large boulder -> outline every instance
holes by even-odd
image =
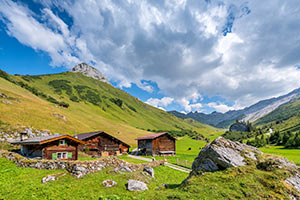
[[[143,191],[148,189],[147,185],[143,182],[131,179],[129,180],[128,181],[128,185],[127,187],[129,191]]]
[[[225,169],[231,167],[235,167],[242,166],[246,165],[245,159],[250,158],[255,160],[257,159],[256,155],[261,153],[257,148],[243,144],[238,142],[234,142],[226,139],[222,137],[219,137],[203,149],[201,150],[199,154],[194,161],[192,167],[193,172],[202,171],[216,171]]]

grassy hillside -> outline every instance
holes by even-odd
[[[6,80],[0,77],[0,92],[10,97],[10,99],[0,99],[0,121],[13,125],[21,125],[38,129],[46,129],[55,132],[73,135],[75,130],[78,132],[85,132],[99,130],[105,131],[135,146],[136,144],[135,138],[148,133],[147,130],[194,130],[208,137],[213,137],[218,130],[207,125],[202,124],[193,120],[182,120],[166,112],[146,104],[131,96],[125,92],[112,86],[94,79],[85,76],[79,73],[64,72],[66,73],[37,76],[15,76],[7,75]],[[69,107],[65,108],[58,105],[62,102]],[[8,104],[2,101],[8,101],[13,104]],[[65,116],[66,120],[62,119]]]

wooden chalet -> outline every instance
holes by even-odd
[[[59,160],[78,160],[78,145],[84,144],[84,142],[73,137],[68,135],[53,135],[51,136],[37,137],[25,139],[21,139],[17,141],[10,143],[16,145],[21,145],[21,154],[27,157],[34,158],[48,159]]]
[[[91,155],[100,156],[117,155],[125,153],[128,153],[129,151],[130,146],[124,142],[102,131],[95,131],[97,132],[92,132],[79,134],[74,137],[78,138],[86,143],[84,145],[80,145],[79,149],[86,152],[87,154]]]
[[[158,133],[146,135],[141,137],[137,138],[138,142],[138,149],[141,154],[148,155],[156,156],[163,155],[168,155],[166,156],[174,155],[176,154],[176,150],[175,143],[176,139],[166,132],[161,132],[163,133]]]

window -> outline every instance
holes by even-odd
[[[52,153],[52,159],[72,159],[72,152],[58,152],[56,153]]]
[[[66,145],[66,141],[64,140],[59,140],[59,145]]]
[[[58,152],[57,155],[57,159],[67,159],[67,152]]]

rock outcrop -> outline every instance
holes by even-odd
[[[111,83],[104,77],[104,76],[101,72],[85,63],[82,63],[77,65],[70,70],[70,72],[77,73],[81,73],[86,76],[89,77],[90,77],[103,82],[109,84]]]
[[[243,144],[238,142],[234,142],[221,137],[219,137],[203,149],[201,150],[199,154],[194,161],[192,167],[193,172],[202,171],[216,171],[225,169],[231,167],[235,167],[242,166],[246,165],[245,159],[250,158],[255,160],[257,159],[256,154],[262,154],[257,148]]]
[[[249,132],[250,130],[250,129],[247,124],[241,122],[237,122],[233,124],[232,124],[229,129],[229,131],[235,132],[238,131],[245,132]]]

